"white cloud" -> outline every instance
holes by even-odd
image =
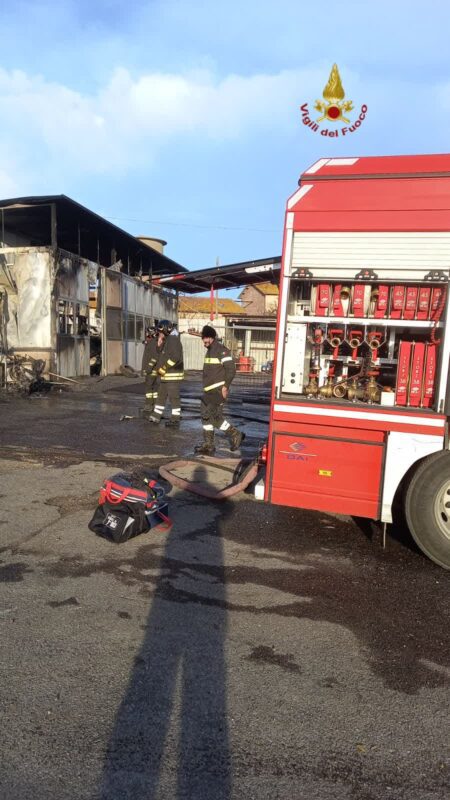
[[[236,139],[252,130],[277,129],[295,115],[301,85],[302,93],[319,78],[316,70],[286,71],[273,75],[229,76],[219,80],[210,72],[200,71],[180,75],[157,72],[133,78],[127,69],[116,68],[106,85],[93,94],[83,94],[56,82],[50,82],[39,76],[29,76],[23,72],[0,70],[0,105],[5,123],[0,134],[3,143],[13,147],[18,157],[23,160],[30,151],[35,154],[43,148],[49,162],[59,161],[65,171],[69,161],[73,168],[94,172],[110,172],[136,167],[144,161],[147,166],[161,149],[172,143],[174,138],[194,135],[203,140],[220,141]]]
[[[2,113],[0,136],[4,168],[0,175],[0,195],[12,195],[21,175],[33,175],[42,182],[45,177],[56,176],[60,185],[71,175],[120,174],[152,166],[156,159],[181,143],[210,144],[220,142],[253,141],[268,134],[282,137],[286,131],[299,132],[299,142],[308,132],[301,130],[299,105],[308,100],[311,110],[327,79],[329,66],[320,65],[309,68],[246,76],[234,74],[219,78],[210,70],[191,71],[183,74],[156,72],[134,76],[124,68],[116,68],[105,84],[92,93],[76,91],[63,84],[19,71],[0,70],[0,106]],[[341,72],[347,95],[356,106],[367,102],[369,110],[364,134],[360,133],[351,142],[339,143],[338,148],[351,147],[358,152],[390,152],[432,151],[444,149],[450,117],[450,85],[431,86],[414,83],[364,79],[342,65]],[[404,103],[402,98],[414,97],[414,103]],[[426,108],[426,116],[417,112],[419,107]],[[434,120],[440,126],[432,129],[429,122]]]

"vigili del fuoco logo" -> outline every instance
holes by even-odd
[[[367,111],[367,105],[363,104],[358,117],[352,122],[351,116],[354,111],[353,101],[345,99],[345,92],[341,80],[337,64],[333,64],[329,78],[322,94],[324,101],[316,100],[314,109],[321,114],[315,120],[311,118],[307,102],[300,107],[302,115],[302,123],[314,132],[320,132],[321,135],[331,137],[345,136],[358,130],[365,118]],[[340,123],[343,127],[330,128],[320,125],[325,121],[333,124]]]

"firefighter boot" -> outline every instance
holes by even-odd
[[[236,428],[231,426],[226,433],[228,439],[230,444],[230,450],[234,451],[238,449],[245,438],[245,434]]]
[[[147,399],[146,400],[144,406],[142,410],[142,418],[148,421],[149,421],[154,409],[153,400]]]
[[[179,429],[180,427],[180,422],[179,418],[170,417],[172,418],[171,419],[166,421],[165,423],[165,427],[168,428],[172,428]]]
[[[215,452],[214,439],[214,431],[208,430],[204,430],[204,440],[203,444],[196,446],[194,452],[199,455],[208,455],[212,456]]]

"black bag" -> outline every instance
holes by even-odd
[[[118,504],[112,504],[106,501],[98,506],[89,524],[89,529],[100,535],[111,539],[117,543],[122,543],[135,536],[149,530],[150,526],[145,513],[143,505],[133,505],[122,502]]]
[[[100,491],[99,504],[88,526],[96,534],[112,539],[115,543],[122,543],[139,534],[147,532],[151,527],[158,526],[158,530],[165,531],[169,529],[172,523],[166,514],[168,506],[165,496],[166,490],[162,484],[140,473],[133,474],[119,473],[104,481]]]

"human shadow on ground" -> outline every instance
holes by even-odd
[[[223,613],[253,615],[256,625],[265,625],[257,619],[266,615],[271,625],[274,617],[331,623],[349,630],[357,639],[370,669],[390,689],[407,694],[448,684],[448,574],[430,561],[388,537],[386,550],[382,550],[380,540],[369,541],[352,521],[318,512],[257,503],[242,497],[239,504],[231,502],[220,506],[220,536],[228,548],[239,547],[239,557],[224,567],[219,556],[219,566],[196,550],[203,537],[195,530],[185,533],[178,548],[171,544],[168,574],[176,577],[175,587],[162,582],[158,569],[159,557],[150,545],[144,545],[127,560],[128,570],[122,574],[120,570],[125,558],[97,561],[65,558],[48,568],[50,573],[62,577],[88,576],[97,573],[113,574],[122,584],[141,585],[141,593],[153,596],[154,590],[184,607],[196,604],[199,614],[204,613],[205,603]],[[186,576],[195,557],[195,578],[181,587],[179,576]],[[185,514],[189,514],[189,506],[197,508],[198,500],[192,496],[186,500]],[[238,586],[256,587],[239,600]],[[205,599],[204,586],[220,586]],[[285,600],[275,599],[275,592],[282,592]],[[261,603],[261,590],[265,591],[265,602]]]
[[[160,783],[178,800],[229,800],[231,788],[231,775],[227,712],[227,689],[224,647],[227,625],[226,594],[221,525],[232,509],[223,504],[216,521],[205,529],[189,531],[184,535],[175,524],[167,537],[164,554],[160,563],[144,638],[111,734],[105,757],[101,788],[98,796],[104,800],[153,800],[158,794]],[[206,469],[201,465],[194,471],[193,480],[205,483]],[[194,586],[196,602],[187,599]]]

